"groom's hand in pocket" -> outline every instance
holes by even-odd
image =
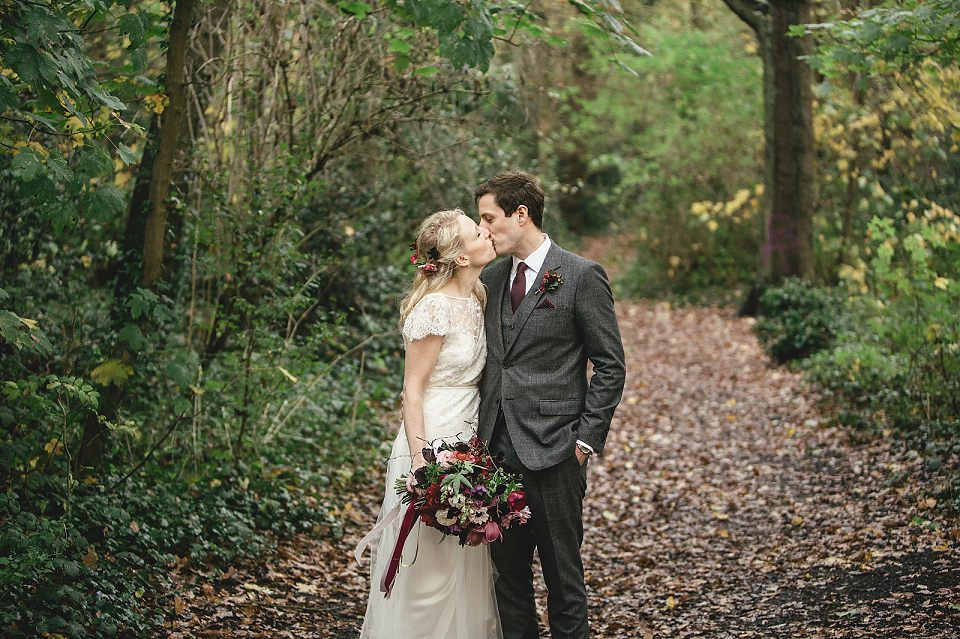
[[[586,461],[590,456],[581,451],[578,446],[576,449],[576,455],[579,466],[583,466]]]

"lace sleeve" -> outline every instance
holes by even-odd
[[[402,333],[405,341],[412,341],[424,338],[429,335],[437,335],[442,336],[446,335],[450,328],[450,313],[443,297],[431,295],[419,301],[404,322]]]

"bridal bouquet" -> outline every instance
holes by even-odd
[[[481,439],[474,437],[467,442],[442,443],[438,448],[424,448],[425,465],[399,479],[396,488],[404,503],[411,504],[423,523],[439,530],[446,535],[458,536],[460,545],[485,545],[500,538],[503,530],[529,521],[530,513],[519,478],[498,467]]]

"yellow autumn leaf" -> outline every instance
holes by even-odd
[[[63,444],[58,438],[54,438],[45,444],[44,449],[48,454],[55,455],[60,453],[63,449]]]
[[[169,101],[166,95],[159,93],[151,94],[144,97],[144,104],[156,114],[162,114]]]
[[[118,359],[110,359],[97,366],[91,373],[91,378],[96,382],[104,386],[108,386],[112,383],[118,386],[122,386],[126,382],[128,377],[133,374],[133,367],[124,363]]]
[[[36,320],[29,319],[20,317],[20,322],[27,326],[28,328],[33,329],[37,328],[37,324]]]
[[[82,563],[92,570],[96,570],[98,566],[98,556],[93,546],[89,546],[88,551],[82,558]]]
[[[945,290],[947,289],[950,281],[948,278],[942,277],[937,277],[934,283],[936,287]]]

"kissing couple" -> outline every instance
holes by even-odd
[[[368,544],[372,546],[371,585],[360,639],[536,639],[540,636],[534,589],[533,558],[537,552],[546,589],[550,634],[553,639],[586,639],[589,635],[586,586],[580,550],[583,540],[583,509],[589,457],[601,453],[625,382],[624,354],[608,278],[602,266],[562,249],[543,232],[544,192],[535,177],[522,171],[501,171],[474,190],[479,225],[460,210],[442,211],[428,216],[419,227],[414,247],[417,274],[400,305],[400,324],[405,346],[402,424],[387,465],[386,491],[377,528],[356,549],[357,558]],[[500,540],[476,546],[462,546],[420,521],[402,545],[401,566],[388,598],[377,586],[392,557],[401,524],[388,516],[399,509],[400,497],[394,490],[397,480],[427,464],[422,452],[426,443],[466,441],[478,436],[507,471],[521,476],[530,515],[528,523],[502,530]]]

